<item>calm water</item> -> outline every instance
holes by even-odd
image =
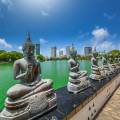
[[[66,85],[68,81],[68,70],[67,61],[45,61],[47,62],[43,62],[41,63],[42,73],[42,78],[48,78],[53,80],[54,82],[53,88],[54,87],[56,89],[60,88],[64,86],[66,86]],[[6,93],[8,89],[9,88],[13,85],[19,82],[20,81],[17,81],[13,79],[13,65],[11,64],[0,64],[0,108],[1,110],[4,106],[4,101],[6,97]],[[91,68],[90,70],[91,65],[89,61],[80,61],[80,69],[83,70],[87,70],[88,72],[89,75],[91,71]]]

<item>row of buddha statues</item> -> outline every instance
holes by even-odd
[[[75,94],[80,92],[89,87],[91,87],[90,80],[95,81],[101,82],[102,81],[106,79],[110,79],[110,76],[120,71],[120,61],[119,56],[113,60],[113,57],[111,60],[111,56],[108,61],[108,57],[105,53],[100,56],[99,56],[98,52],[94,51],[93,51],[91,59],[91,72],[90,76],[87,75],[87,71],[80,71],[79,69],[80,64],[79,63],[76,59],[77,51],[73,48],[75,47],[72,47],[70,53],[70,57],[71,55],[69,62],[68,60],[69,68],[69,81],[67,85],[67,88],[69,92],[75,93]]]
[[[37,116],[40,116],[56,107],[57,105],[57,96],[55,91],[52,87],[53,83],[53,81],[49,79],[42,79],[41,76],[41,69],[40,62],[36,60],[35,56],[34,55],[34,46],[32,42],[29,34],[28,34],[25,42],[22,49],[23,51],[23,58],[15,61],[14,66],[14,78],[15,80],[19,80],[21,81],[17,84],[11,87],[7,92],[7,97],[5,101],[5,107],[1,113],[0,114],[0,120],[24,120],[33,119]],[[77,52],[74,48],[75,47],[71,47],[70,54],[70,58],[68,62],[69,70],[69,75],[67,87],[68,92],[71,92],[75,94],[79,93],[81,91],[90,87],[90,80],[88,80],[88,78],[95,81],[100,81],[104,79],[108,76],[112,74],[117,70],[120,68],[120,60],[116,60],[115,65],[110,59],[110,63],[108,63],[106,55],[102,55],[102,63],[101,68],[98,64],[98,53],[94,50],[91,60],[92,65],[91,67],[92,71],[90,77],[88,77],[87,72],[88,71],[80,71],[80,65],[76,58]]]

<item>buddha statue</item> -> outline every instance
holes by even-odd
[[[112,54],[110,54],[109,57],[108,62],[109,60],[109,67],[112,73],[115,73],[116,69],[115,60],[116,59],[112,57]]]
[[[103,54],[102,57],[102,68],[104,73],[104,77],[109,76],[111,73],[108,62],[107,58],[108,58],[107,54]]]
[[[87,73],[86,71],[81,71],[79,70],[79,66],[80,66],[77,60],[76,59],[77,52],[74,48],[73,46],[70,50],[70,58],[68,62],[69,68],[69,80],[67,86],[68,91],[73,93],[75,94],[80,92],[81,91],[82,91],[90,86],[89,81],[86,79],[88,78]]]
[[[116,71],[119,71],[120,66],[119,55],[120,54],[116,54],[115,57],[114,63],[116,67]]]
[[[118,62],[119,70],[118,70],[120,73],[120,55],[118,55]]]
[[[5,107],[1,113],[0,114],[0,120],[25,120],[30,119],[49,111],[50,110],[55,107],[56,107],[56,94],[53,88],[52,87],[53,81],[48,79],[45,79],[43,80],[40,75],[41,75],[41,70],[40,63],[35,59],[34,52],[35,47],[33,46],[29,33],[22,49],[23,51],[23,58],[16,61],[15,60],[14,67],[14,79],[20,81],[19,83],[11,87],[7,92],[7,97],[5,101]]]
[[[91,67],[92,71],[90,75],[90,79],[94,80],[99,81],[103,79],[103,76],[101,72],[101,69],[98,64],[98,54],[95,50],[92,55],[91,62],[92,66]]]
[[[118,57],[118,62],[120,67],[120,54]]]

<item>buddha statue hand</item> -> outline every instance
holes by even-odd
[[[27,72],[30,73],[32,72],[33,65],[32,64],[28,64],[27,68]]]
[[[26,78],[30,78],[31,77],[32,79],[32,73],[33,65],[32,64],[28,64],[27,67],[26,74]]]

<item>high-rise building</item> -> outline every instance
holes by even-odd
[[[57,56],[57,48],[56,47],[52,47],[51,50],[51,57],[54,58]]]
[[[59,57],[63,57],[63,50],[60,50],[59,53]]]
[[[92,54],[92,47],[84,47],[84,50],[85,56]]]
[[[66,56],[69,57],[70,57],[70,46],[67,46],[66,49]]]
[[[35,51],[36,55],[40,55],[40,44],[35,44]]]

